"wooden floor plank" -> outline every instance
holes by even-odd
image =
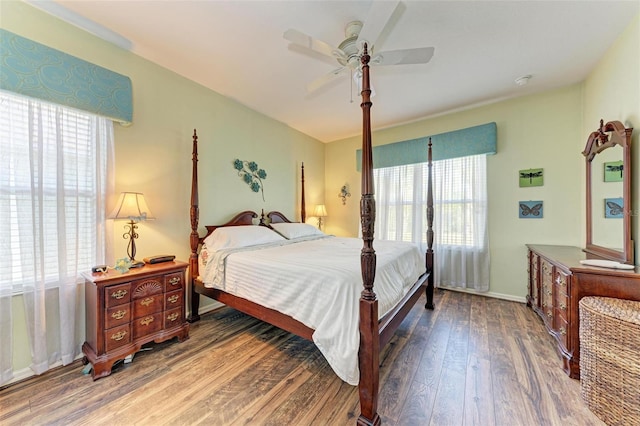
[[[176,340],[145,346],[152,349],[136,354],[131,364],[117,363],[112,375],[93,382],[90,376],[82,375],[80,363],[56,369],[38,377],[0,389],[0,422],[1,426],[26,425],[212,425],[354,425],[359,411],[357,387],[341,382],[312,343],[228,308],[224,307],[202,316],[201,322],[191,324],[190,339],[179,344]],[[564,375],[553,341],[535,313],[522,304],[449,291],[436,290],[436,311],[424,310],[424,296],[415,306],[390,343],[381,353],[381,384],[379,410],[384,425],[556,425],[602,425],[581,400],[579,382]]]

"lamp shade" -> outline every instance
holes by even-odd
[[[326,217],[327,215],[327,213],[325,205],[321,204],[319,205],[317,205],[314,210],[313,216],[318,217]]]
[[[108,218],[111,219],[125,219],[137,222],[155,219],[149,209],[142,193],[130,192],[122,192],[119,197],[115,207]]]

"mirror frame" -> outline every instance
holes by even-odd
[[[604,124],[601,119],[599,129],[589,135],[585,149],[582,153],[585,157],[586,163],[586,246],[584,250],[589,258],[595,257],[630,264],[634,263],[633,242],[631,238],[631,135],[633,128],[627,128],[619,121],[611,121]],[[621,251],[593,244],[592,237],[593,216],[592,205],[592,161],[596,155],[604,150],[616,145],[622,146],[623,152],[623,246]]]

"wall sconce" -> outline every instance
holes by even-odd
[[[121,193],[114,209],[107,219],[121,220],[122,218],[130,221],[125,227],[126,232],[122,235],[124,239],[129,239],[127,253],[132,264],[131,268],[143,266],[145,262],[138,262],[135,260],[136,250],[135,241],[138,237],[137,228],[137,222],[155,219],[149,209],[142,193],[128,192]]]
[[[349,190],[348,184],[344,184],[346,185],[343,185],[338,196],[340,198],[341,198],[343,206],[344,205],[346,205],[346,198],[351,196],[351,194]]]
[[[316,216],[318,221],[317,223],[318,229],[321,229],[323,220],[323,218],[327,216],[327,213],[325,205],[321,204],[315,207],[314,211],[313,216]]]

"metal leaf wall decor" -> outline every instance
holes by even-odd
[[[266,171],[258,166],[256,162],[237,159],[234,159],[233,165],[238,174],[243,180],[243,181],[249,185],[250,189],[254,192],[261,192],[263,200],[265,202],[264,193],[264,180],[266,179],[267,175]]]

